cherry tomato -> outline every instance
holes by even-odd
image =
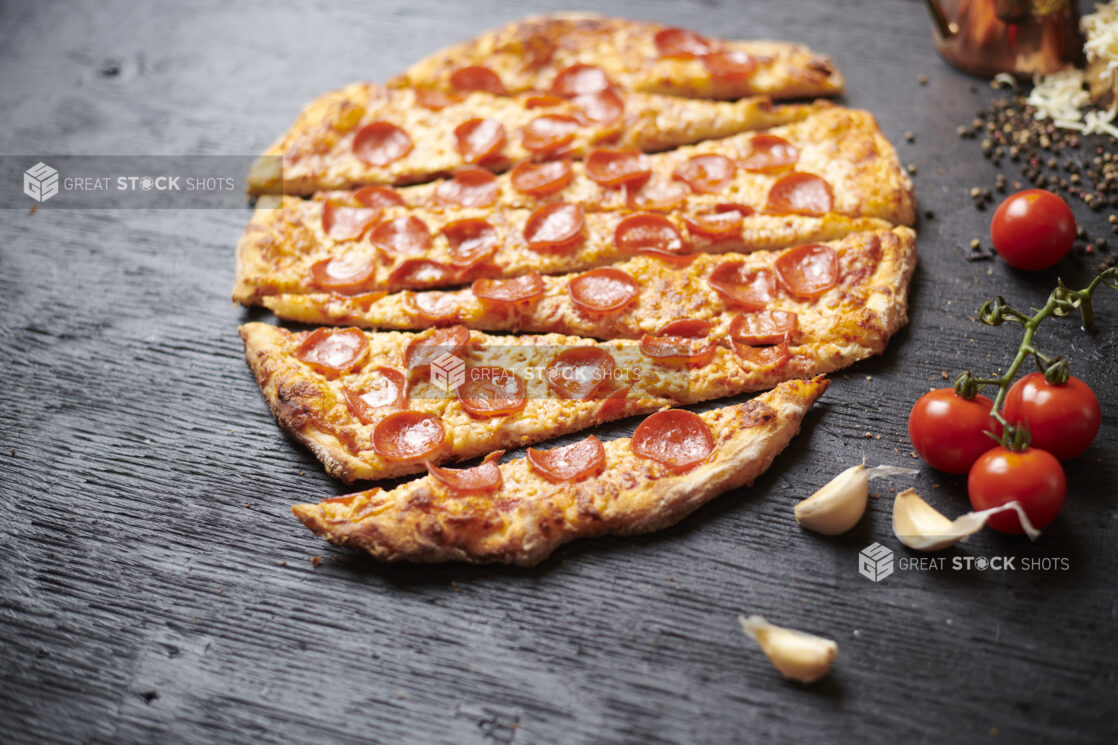
[[[932,467],[949,473],[962,474],[967,472],[978,457],[997,444],[985,431],[1001,436],[1001,424],[989,414],[994,402],[980,394],[969,400],[959,397],[951,387],[925,393],[911,409],[908,424],[909,435],[916,452]]]
[[[1072,211],[1065,201],[1051,192],[1041,189],[1028,189],[1012,195],[1001,203],[994,214],[991,226],[991,236],[995,249],[1008,264],[1021,270],[1039,270],[1048,268],[1059,262],[1072,248],[1076,232],[1076,223]]]
[[[1014,500],[1019,501],[1034,528],[1041,529],[1049,525],[1059,512],[1066,498],[1066,477],[1058,460],[1048,452],[1031,447],[1017,453],[999,445],[979,457],[969,472],[968,481],[968,493],[974,510],[982,510],[1000,506]],[[992,516],[986,525],[996,530],[1007,533],[1024,533],[1017,512],[1006,511]]]
[[[1049,384],[1042,373],[1034,372],[1018,380],[1010,389],[1005,401],[1003,413],[1007,421],[1015,423],[1028,420],[1032,446],[1050,453],[1060,460],[1067,460],[1076,457],[1086,450],[1097,434],[1101,421],[1101,412],[1098,399],[1089,386],[1080,379],[1070,376],[1064,384]]]

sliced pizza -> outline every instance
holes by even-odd
[[[755,481],[798,432],[806,412],[827,387],[826,379],[791,380],[750,401],[701,413],[672,409],[654,413],[637,426],[632,436],[603,443],[593,436],[549,450],[528,449],[527,457],[498,465],[492,457],[474,468],[454,469],[428,465],[428,475],[386,491],[379,488],[293,507],[293,514],[315,533],[334,544],[367,552],[377,560],[424,562],[459,561],[535,565],[561,545],[575,539],[610,534],[630,535],[655,531],[675,523],[716,496]]]
[[[663,335],[683,319],[695,330],[712,337],[741,335],[742,323],[751,335],[769,337],[783,330],[812,329],[809,335],[820,339],[835,317],[875,296],[879,303],[889,302],[879,288],[886,287],[903,294],[916,259],[915,233],[908,227],[853,234],[829,244],[811,244],[776,252],[765,251],[746,254],[693,254],[683,260],[641,255],[625,262],[580,273],[548,276],[534,272],[508,279],[477,279],[468,289],[395,293],[378,299],[356,298],[338,293],[286,294],[265,297],[263,304],[282,318],[318,325],[355,325],[367,328],[412,329],[461,324],[473,329],[563,333],[605,339]]]
[[[462,169],[449,180],[393,189],[321,192],[315,199],[353,207],[404,205],[432,210],[467,208],[535,208],[558,201],[581,205],[587,211],[647,210],[707,213],[721,204],[744,205],[752,210],[807,214],[823,212],[882,218],[896,224],[913,225],[916,210],[911,182],[870,112],[820,104],[811,117],[756,133],[745,133],[650,155],[613,147],[594,148],[583,162],[567,159],[521,163],[508,173],[496,176],[477,168]]]
[[[415,333],[362,331],[353,327],[294,332],[259,322],[241,326],[248,362],[280,426],[311,449],[334,475],[346,481],[392,477],[421,470],[424,463],[472,458],[500,448],[517,447],[583,429],[608,420],[771,387],[782,381],[834,371],[883,350],[890,336],[906,322],[907,285],[914,255],[904,263],[889,262],[891,274],[847,298],[842,288],[831,290],[819,308],[805,308],[802,320],[787,314],[743,312],[719,335],[711,322],[687,317],[642,338],[601,341],[559,334],[494,336],[459,325]],[[816,266],[811,263],[799,281],[810,285]]]
[[[688,97],[730,99],[759,94],[776,98],[830,96],[843,92],[843,80],[830,60],[798,44],[770,41],[730,41],[706,37],[692,31],[645,22],[605,17],[587,13],[565,13],[527,18],[428,56],[411,67],[398,83],[452,91],[482,90],[513,93],[536,90],[563,96],[591,95],[611,88]]]
[[[319,97],[301,113],[292,129],[264,153],[251,169],[247,182],[250,194],[309,194],[322,189],[340,189],[369,184],[402,184],[426,181],[470,164],[500,172],[518,162],[581,156],[598,144],[653,152],[750,130],[764,129],[803,118],[817,108],[810,104],[773,106],[767,97],[753,97],[731,102],[694,100],[640,93],[621,93],[570,100],[548,95],[499,96],[477,90],[461,97],[450,97],[421,89],[387,87],[371,83],[357,83]]]

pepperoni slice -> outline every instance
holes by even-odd
[[[680,319],[667,324],[654,335],[644,334],[640,341],[640,350],[648,357],[664,364],[702,366],[707,364],[713,359],[718,343],[708,337],[714,322],[695,319]]]
[[[457,69],[451,74],[449,79],[451,86],[458,90],[465,92],[481,91],[495,95],[507,95],[507,90],[497,73],[485,66],[468,66]]]
[[[606,73],[600,67],[584,64],[573,64],[560,71],[556,76],[551,86],[551,94],[565,98],[572,98],[579,95],[596,93],[610,88],[612,84]]]
[[[352,143],[352,150],[357,158],[372,166],[384,167],[402,158],[412,150],[413,144],[411,138],[402,128],[385,121],[375,121],[358,131]]]
[[[731,339],[750,346],[777,344],[786,338],[791,338],[798,333],[798,315],[793,312],[774,310],[763,310],[758,312],[738,314],[732,321],[729,330]]]
[[[343,388],[348,407],[353,415],[365,424],[372,424],[379,420],[378,413],[388,409],[403,407],[407,401],[405,377],[398,371],[387,367],[378,367],[375,371],[378,375],[362,392],[347,388]]]
[[[571,160],[567,159],[539,163],[525,162],[518,165],[511,171],[510,177],[511,185],[518,191],[536,196],[548,195],[566,187],[571,182],[572,176]]]
[[[388,280],[390,284],[402,285],[412,287],[428,287],[447,283],[456,277],[456,272],[450,267],[440,262],[426,259],[409,259],[400,263],[390,274]]]
[[[404,354],[405,368],[410,372],[421,371],[436,359],[446,354],[457,355],[461,354],[470,340],[470,332],[466,327],[460,325],[436,330],[428,335],[415,338],[408,344]]]
[[[376,226],[370,234],[370,242],[377,247],[394,254],[404,255],[409,254],[421,254],[427,251],[430,246],[431,234],[425,222],[416,216],[405,216],[383,222]]]
[[[590,152],[585,161],[585,168],[587,176],[603,186],[616,187],[628,182],[648,178],[651,173],[651,162],[648,157],[639,151],[628,149],[613,149],[599,148]]]
[[[463,219],[447,224],[441,231],[448,241],[452,265],[463,267],[471,266],[493,255],[497,248],[499,241],[498,233],[486,220],[476,219]]]
[[[460,295],[454,292],[433,292],[406,293],[405,303],[423,320],[438,324],[445,324],[457,322],[463,305]]]
[[[626,386],[616,390],[601,400],[597,414],[596,419],[599,423],[613,420],[623,415],[627,405],[628,397],[631,387]]]
[[[785,139],[774,135],[762,133],[754,136],[750,140],[751,152],[746,156],[739,159],[738,163],[744,170],[756,172],[766,172],[784,169],[795,165],[799,157],[799,150]]]
[[[499,191],[499,185],[495,175],[481,168],[469,167],[458,170],[451,179],[440,182],[435,190],[435,197],[441,204],[482,208],[491,206],[497,199]]]
[[[543,206],[532,213],[525,224],[523,235],[531,248],[547,248],[569,244],[579,236],[583,229],[585,220],[583,206],[559,202]]]
[[[524,127],[522,135],[522,142],[525,148],[533,152],[544,154],[549,154],[562,150],[572,143],[576,133],[583,127],[578,119],[570,115],[552,114],[538,117],[530,122]]]
[[[607,313],[619,310],[636,298],[639,293],[639,285],[632,277],[623,271],[612,267],[604,267],[594,269],[571,280],[568,284],[568,293],[576,307],[587,312]]]
[[[716,207],[714,212],[683,216],[684,220],[692,232],[714,238],[722,238],[740,233],[744,218],[748,214],[736,209],[720,210]]]
[[[375,262],[371,260],[359,260],[336,257],[322,260],[312,264],[310,271],[312,284],[319,289],[346,294],[362,291],[374,275],[376,267]]]
[[[479,466],[466,469],[452,469],[438,467],[429,462],[425,463],[428,473],[436,480],[457,494],[471,494],[491,492],[497,490],[502,484],[501,472],[496,462],[504,453],[504,451],[495,451],[487,456]]]
[[[733,181],[736,167],[733,161],[722,155],[714,154],[692,155],[688,161],[676,170],[674,177],[687,183],[694,191],[704,193],[716,193],[721,191]]]
[[[550,94],[538,94],[526,98],[525,105],[526,109],[543,108],[548,108],[561,105],[565,103],[564,99]]]
[[[435,89],[427,88],[415,88],[416,104],[433,111],[438,111],[450,106],[461,102],[464,97],[459,94],[447,93]]]
[[[396,462],[413,461],[430,458],[442,448],[445,438],[445,430],[439,419],[432,415],[410,410],[390,414],[379,422],[374,428],[372,435],[373,450],[385,460]]]
[[[737,51],[713,52],[702,57],[702,62],[713,79],[720,81],[738,81],[751,75],[757,65],[757,60],[745,52]]]
[[[474,282],[471,289],[473,294],[477,297],[487,301],[503,303],[517,303],[532,300],[542,295],[545,288],[540,273],[533,271],[527,274],[510,279],[479,279]]]
[[[469,414],[480,417],[504,416],[518,412],[526,405],[525,382],[514,373],[501,367],[490,366],[470,368],[465,382],[457,387],[457,396],[463,407]]]
[[[688,187],[679,181],[659,181],[651,178],[648,182],[639,185],[635,182],[625,184],[626,201],[629,206],[635,209],[657,211],[671,211],[684,202],[690,193]]]
[[[828,246],[820,244],[810,244],[788,250],[775,261],[774,268],[781,284],[790,294],[807,299],[815,299],[831,288],[835,286],[838,280],[838,258],[836,252]]]
[[[362,363],[368,354],[369,345],[367,336],[357,328],[338,329],[334,328],[319,328],[306,337],[294,354],[296,358],[304,362],[320,373],[335,374],[350,371]]]
[[[346,240],[359,238],[367,228],[375,222],[380,213],[379,209],[351,207],[336,204],[328,201],[323,205],[322,218],[322,226],[327,235],[335,240]]]
[[[756,346],[744,344],[732,339],[731,342],[735,351],[741,359],[759,367],[779,367],[789,360],[791,356],[788,339],[784,338],[780,343],[773,346]]]
[[[702,418],[692,412],[673,409],[655,413],[645,419],[636,429],[630,442],[630,450],[639,457],[654,461],[676,471],[689,470],[708,458],[714,449],[714,439],[710,428]]]
[[[572,105],[576,108],[587,123],[595,123],[603,126],[612,124],[620,120],[624,114],[625,106],[623,99],[613,90],[604,90],[580,95],[571,100]]]
[[[531,448],[527,449],[527,459],[530,469],[551,483],[573,483],[599,474],[604,470],[606,463],[604,446],[596,436],[592,435],[578,442],[544,451]]]
[[[686,252],[687,246],[681,234],[672,222],[662,215],[645,213],[630,216],[621,221],[615,230],[614,239],[616,246],[623,251],[631,253],[645,253],[676,255]]]
[[[694,58],[706,55],[712,52],[714,47],[706,38],[694,32],[679,28],[669,28],[659,31],[653,38],[660,57]]]
[[[405,202],[404,198],[392,188],[383,186],[366,186],[353,193],[354,200],[367,207],[374,208],[384,208],[396,206],[403,206]]]
[[[707,280],[708,285],[722,296],[728,304],[750,310],[763,310],[775,294],[775,283],[772,273],[766,269],[750,271],[742,261],[727,261],[720,264],[712,271]]]
[[[503,146],[506,140],[505,129],[501,123],[491,119],[475,118],[458,125],[454,131],[457,150],[467,162],[478,162],[498,152]]]
[[[559,353],[551,362],[545,372],[549,387],[561,398],[569,400],[587,400],[597,397],[613,378],[615,367],[615,360],[607,351],[596,347],[575,347]]]
[[[822,215],[833,210],[833,193],[829,183],[817,175],[797,172],[787,174],[779,179],[769,190],[766,209],[772,212],[783,214]]]

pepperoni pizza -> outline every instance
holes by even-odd
[[[555,548],[574,539],[611,533],[627,535],[654,531],[671,525],[723,492],[754,482],[798,431],[804,415],[828,384],[823,379],[789,381],[748,402],[699,414],[672,409],[654,413],[637,426],[632,437],[601,443],[594,435],[561,447],[527,450],[527,457],[498,465],[493,457],[470,469],[453,469],[427,464],[428,475],[384,492],[380,488],[293,507],[293,513],[315,533],[338,545],[365,551],[378,560],[495,562],[531,566],[545,559]]]
[[[771,307],[761,304],[762,272],[734,262],[713,267],[714,291],[732,297],[740,311],[715,325],[708,312],[679,317],[638,338],[601,341],[566,335],[493,336],[458,325],[418,333],[364,332],[355,328],[320,328],[312,332],[293,332],[257,322],[242,326],[246,358],[280,426],[312,449],[332,474],[344,480],[384,478],[419,471],[424,461],[460,460],[565,434],[616,418],[766,388],[785,380],[831,372],[883,350],[888,338],[905,322],[906,288],[916,255],[893,244],[886,252],[881,243],[900,244],[903,234],[883,233],[889,239],[845,247],[843,261],[832,246],[807,246],[784,253],[774,266],[783,297]],[[640,291],[634,278],[611,266],[580,276],[570,294],[602,317],[625,308],[627,298]],[[629,318],[635,336],[641,320]]]
[[[690,97],[728,99],[760,94],[780,98],[826,96],[842,93],[844,81],[829,59],[815,54],[802,45],[767,41],[731,41],[709,38],[689,30],[586,13],[563,13],[527,18],[431,55],[413,65],[396,83],[458,92],[480,89],[495,92],[547,91],[555,95],[591,95],[616,85],[625,90]]]
[[[478,90],[452,97],[414,88],[391,88],[371,83],[357,83],[319,97],[300,114],[294,126],[255,163],[247,179],[250,194],[308,194],[321,189],[340,189],[369,184],[403,184],[424,181],[471,164],[499,172],[520,161],[580,157],[596,144],[644,150],[660,150],[751,130],[764,129],[803,118],[814,109],[809,103],[775,106],[764,96],[729,102],[687,99],[652,94],[611,91],[591,98],[525,94],[501,96]]]
[[[631,338],[663,333],[663,329],[684,318],[704,326],[711,337],[730,335],[734,313],[743,311],[759,319],[781,318],[793,327],[818,329],[817,336],[849,321],[875,292],[881,302],[886,297],[881,288],[904,288],[915,263],[915,233],[908,227],[857,233],[828,244],[804,245],[782,251],[765,251],[748,254],[696,254],[680,259],[645,254],[615,265],[572,274],[544,276],[535,271],[508,279],[477,279],[468,289],[396,293],[378,299],[334,293],[284,294],[264,297],[263,304],[280,317],[311,324],[351,324],[367,328],[422,329],[435,325],[463,324],[474,329],[565,333],[602,339]]]

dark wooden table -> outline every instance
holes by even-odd
[[[607,0],[593,9],[691,27],[717,36],[794,38],[832,55],[849,80],[848,104],[871,109],[915,176],[923,218],[910,321],[884,354],[839,375],[798,438],[754,488],[726,495],[671,530],[642,538],[587,541],[568,547],[537,569],[381,566],[322,544],[289,515],[289,505],[345,491],[275,427],[243,362],[236,326],[251,315],[229,303],[234,247],[248,210],[26,209],[30,201],[0,212],[0,337],[3,346],[0,458],[0,741],[7,743],[343,743],[1114,742],[1118,739],[1115,550],[1118,432],[1118,294],[1101,297],[1099,332],[1088,336],[1070,319],[1043,326],[1039,342],[1074,357],[1074,373],[1093,384],[1103,405],[1103,428],[1091,450],[1067,467],[1071,493],[1063,514],[1037,544],[987,532],[946,556],[1067,558],[1066,572],[899,571],[877,585],[856,574],[857,552],[875,539],[910,558],[891,534],[889,499],[876,500],[854,533],[833,540],[797,529],[790,506],[859,460],[915,466],[904,429],[909,406],[920,394],[966,366],[991,373],[1017,349],[1015,329],[982,327],[972,319],[985,297],[1000,293],[1022,308],[1042,302],[1058,275],[1081,286],[1089,271],[1069,258],[1055,271],[1026,276],[998,262],[965,262],[965,244],[986,234],[989,216],[971,206],[970,186],[992,186],[995,170],[955,130],[995,95],[986,84],[958,74],[935,56],[922,4],[903,0],[756,3]],[[429,51],[529,12],[523,3],[387,2],[9,2],[0,6],[0,154],[251,155],[265,148],[314,95],[357,79],[385,79]],[[842,650],[829,680],[811,689],[784,682],[738,629],[742,611],[833,637]],[[952,516],[967,508],[964,481],[923,470],[911,484]],[[1096,231],[1107,219],[1078,205],[1077,215]],[[907,480],[874,488],[886,497]]]

